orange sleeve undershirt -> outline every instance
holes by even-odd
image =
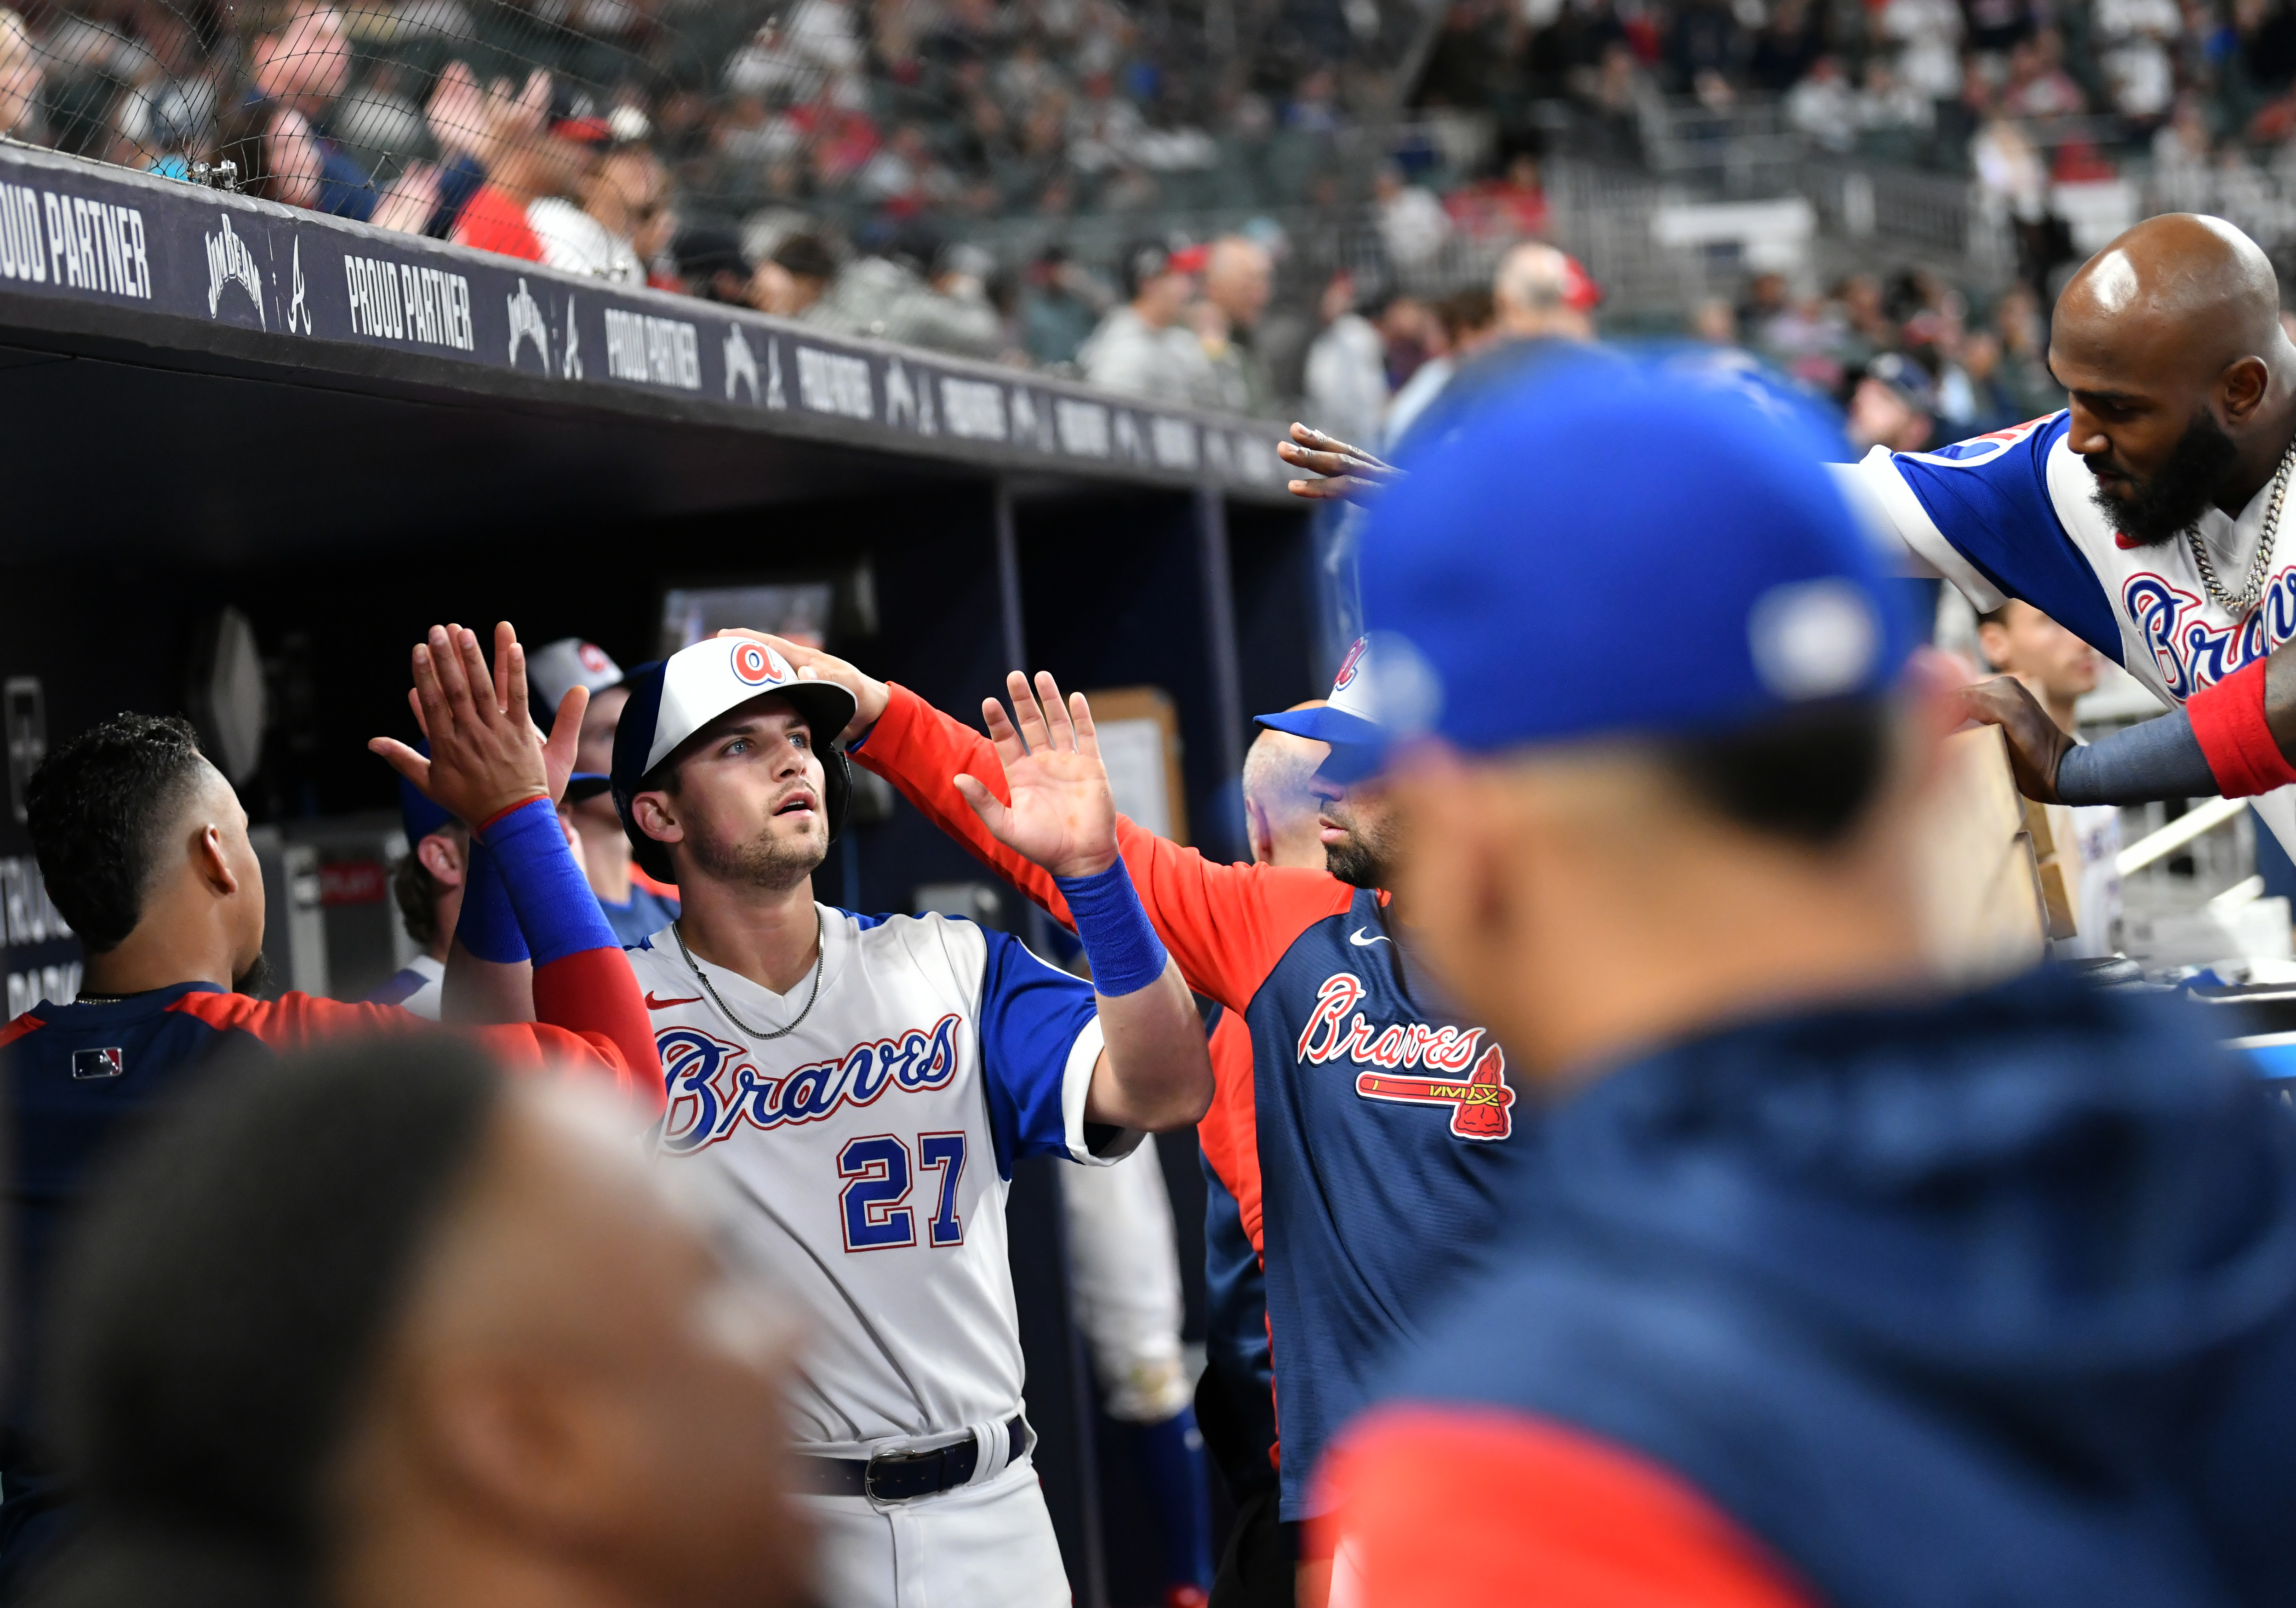
[[[1306,1556],[1334,1555],[1331,1608],[1818,1608],[1817,1601],[1764,1547],[1685,1481],[1662,1466],[1578,1431],[1503,1408],[1411,1405],[1384,1408],[1357,1423],[1326,1459],[1318,1476],[1318,1500],[1326,1509],[1312,1524]]]
[[[271,1002],[238,994],[192,992],[168,1007],[196,1017],[217,1030],[244,1031],[276,1049],[291,1051],[330,1044],[348,1036],[377,1032],[438,1030],[437,1023],[397,1006],[337,1001],[292,991]],[[518,1072],[562,1068],[586,1078],[603,1073],[619,1093],[657,1115],[666,1098],[657,1061],[634,1066],[636,1048],[617,1021],[609,1028],[575,1028],[538,1021],[454,1029],[481,1044],[505,1066]],[[603,1006],[619,1005],[607,979],[592,977],[578,990],[587,997],[580,1014],[594,1014]],[[537,1012],[550,1006],[545,986],[537,988]],[[611,957],[627,969],[627,960],[617,951]],[[651,1058],[651,1034],[643,1039]]]
[[[1308,925],[1347,910],[1354,890],[1325,873],[1303,869],[1210,863],[1199,852],[1152,833],[1119,816],[1119,846],[1152,923],[1192,988],[1233,1011],[1242,1012],[1275,964]],[[884,777],[941,830],[1064,924],[1070,924],[1066,907],[1047,872],[996,841],[953,784],[956,774],[972,774],[1003,801],[1010,797],[1001,764],[988,739],[936,710],[909,690],[893,684],[890,706],[852,755],[862,766]]]
[[[1248,1025],[1241,1013],[1225,1010],[1211,1036],[1209,1049],[1216,1084],[1213,1102],[1197,1127],[1198,1141],[1213,1171],[1237,1202],[1242,1227],[1255,1252],[1262,1251],[1261,1188],[1257,1145],[1252,1043]]]

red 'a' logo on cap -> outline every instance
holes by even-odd
[[[1349,686],[1355,678],[1368,640],[1359,636],[1349,647],[1336,673],[1332,690],[1335,694]]]
[[[734,644],[731,657],[731,667],[737,678],[745,685],[754,686],[778,683],[783,678],[774,655],[760,644],[744,641]]]

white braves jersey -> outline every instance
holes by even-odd
[[[2243,619],[2235,619],[2210,596],[2185,538],[2142,547],[2126,541],[2094,500],[2095,479],[2068,445],[2070,414],[2062,412],[1927,453],[1893,453],[1878,447],[1844,476],[1844,489],[1871,514],[1878,513],[1929,570],[1952,582],[1981,613],[2013,597],[2031,603],[2113,660],[2165,700],[2179,704],[2296,635],[2296,529],[2279,534],[2264,598]],[[2247,579],[2272,498],[2269,482],[2234,520],[2210,506],[2196,527],[2220,583],[2236,591]],[[2256,813],[2296,850],[2296,789],[2282,789],[2255,800]]]
[[[1083,1161],[1119,1160],[1136,1135],[1088,1151],[1082,1112],[1103,1036],[1090,985],[1041,962],[1012,937],[940,915],[868,918],[818,905],[824,939],[818,998],[788,1037],[756,1039],[697,982],[696,966],[732,1014],[763,1032],[797,1019],[814,984],[810,973],[785,997],[683,952],[669,928],[627,951],[651,1013],[668,1095],[659,1152],[667,1165],[711,1168],[750,1250],[808,1305],[815,1341],[795,1396],[799,1440],[813,1452],[847,1456],[954,1438],[970,1426],[1002,1424],[1022,1408],[1023,1370],[1004,1214],[1013,1160],[1044,1152]]]

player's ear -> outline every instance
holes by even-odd
[[[632,816],[641,831],[648,837],[665,842],[682,841],[684,834],[675,799],[666,792],[651,791],[636,794],[631,801]]]

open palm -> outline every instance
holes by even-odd
[[[1088,705],[1080,693],[1063,699],[1052,676],[1039,672],[1033,693],[1027,677],[1016,671],[1006,679],[1013,716],[994,699],[983,701],[985,726],[1002,764],[1011,801],[1002,801],[980,778],[960,774],[954,783],[998,841],[1057,876],[1088,876],[1104,870],[1117,860],[1116,815]]]

